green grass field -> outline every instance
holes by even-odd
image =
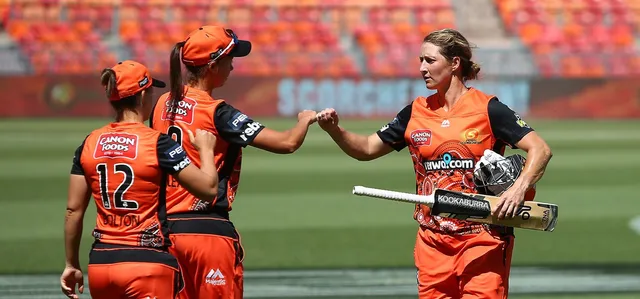
[[[276,155],[249,148],[244,153],[243,174],[232,217],[242,236],[247,254],[245,264],[247,269],[283,268],[410,267],[417,225],[412,219],[412,205],[351,196],[351,186],[360,185],[412,192],[414,187],[411,161],[406,150],[371,162],[359,162],[344,155],[324,132],[314,125],[302,149],[291,155]],[[640,236],[629,228],[629,221],[640,214],[640,201],[635,192],[639,186],[637,176],[640,165],[640,121],[576,121],[570,122],[528,121],[551,145],[554,155],[545,176],[538,186],[537,200],[557,203],[560,207],[560,218],[554,233],[518,230],[513,265],[578,266],[600,265],[617,266],[640,266]],[[0,273],[58,273],[64,264],[63,241],[63,225],[68,177],[73,152],[89,131],[103,124],[109,120],[4,120],[0,121],[0,177],[3,193],[0,199],[0,254],[3,258],[0,264]],[[344,121],[342,125],[348,129],[367,134],[374,132],[388,120]],[[95,210],[92,206],[86,219],[82,252],[88,253]],[[277,129],[285,129],[294,124],[293,119],[259,119],[268,126]],[[86,263],[88,254],[84,254],[82,262]]]

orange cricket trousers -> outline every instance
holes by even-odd
[[[223,213],[218,214],[214,213],[204,214],[182,213],[168,216],[172,246],[168,249],[177,259],[184,277],[185,288],[178,294],[178,299],[195,299],[199,298],[216,299],[234,299],[243,298],[243,264],[244,252],[239,235],[233,225]]]
[[[158,249],[107,244],[101,243],[95,243],[90,253],[88,269],[89,288],[92,299],[143,299],[148,298],[165,299],[175,299],[182,284],[178,263],[176,259],[166,251]]]
[[[465,235],[453,235],[435,232],[420,226],[414,251],[415,264],[418,270],[418,291],[420,299],[503,299],[508,297],[508,284],[514,237],[512,233],[504,234],[484,231]]]

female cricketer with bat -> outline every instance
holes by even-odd
[[[243,148],[249,145],[275,153],[284,154],[293,153],[302,145],[310,125],[316,121],[316,111],[303,111],[298,116],[298,123],[289,131],[279,132],[266,128],[222,99],[215,99],[210,95],[214,89],[223,86],[233,69],[232,63],[234,58],[249,55],[252,43],[237,38],[233,31],[217,26],[204,26],[190,33],[185,40],[177,43],[170,56],[170,81],[171,91],[161,96],[155,108],[150,123],[153,128],[170,135],[180,142],[185,130],[203,129],[218,136],[215,151],[215,162],[219,175],[219,194],[212,204],[200,200],[186,189],[176,184],[168,184],[167,203],[171,233],[172,246],[169,251],[177,257],[185,278],[185,287],[179,298],[243,298],[243,263],[244,254],[239,235],[229,218],[239,181]],[[184,145],[187,154],[198,166],[200,162],[195,148],[190,145]],[[186,70],[186,86],[184,85],[181,69],[182,65]]]
[[[338,125],[338,113],[333,109],[326,109],[317,114],[319,124],[346,154],[356,159],[364,161],[372,160],[392,152],[408,147],[414,164],[417,194],[428,195],[436,188],[472,193],[476,193],[473,174],[476,163],[487,149],[503,154],[506,145],[524,150],[527,154],[527,161],[520,175],[506,192],[501,194],[501,202],[492,212],[500,218],[514,216],[517,206],[525,200],[525,194],[542,176],[552,153],[545,141],[514,112],[495,97],[465,86],[465,81],[475,79],[480,69],[471,59],[472,52],[468,42],[459,32],[451,29],[444,29],[430,33],[424,38],[420,51],[420,71],[428,89],[438,92],[427,98],[419,97],[399,112],[392,121],[370,136],[362,136],[349,132]],[[418,270],[419,298],[506,298],[508,293],[508,282],[514,237],[512,229],[431,216],[428,206],[417,205],[413,217],[420,224],[414,252],[415,264]]]
[[[101,80],[110,103],[116,112],[116,120],[90,133],[76,150],[71,171],[65,225],[66,266],[61,277],[62,292],[69,298],[77,298],[76,285],[81,294],[84,288],[83,277],[79,262],[79,248],[82,232],[83,218],[91,196],[95,199],[97,210],[96,226],[93,232],[95,240],[89,256],[88,274],[91,298],[176,298],[181,282],[178,262],[168,251],[169,242],[166,217],[165,190],[168,174],[172,175],[181,185],[204,201],[211,201],[216,197],[218,189],[218,178],[213,159],[214,135],[203,130],[196,130],[196,136],[189,132],[192,144],[199,152],[201,169],[192,164],[181,146],[168,136],[145,126],[144,121],[149,117],[153,103],[153,87],[166,87],[163,82],[153,79],[144,65],[128,59],[102,72]]]

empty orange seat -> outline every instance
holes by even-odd
[[[431,32],[436,31],[434,30],[440,29],[436,26],[431,24],[424,23],[426,24],[420,24],[418,27],[419,33],[424,36],[425,36]]]
[[[29,33],[29,29],[30,27],[28,23],[24,21],[18,20],[13,20],[8,24],[7,28],[7,32],[16,39],[20,39],[24,36]]]
[[[618,25],[612,27],[610,31],[612,40],[615,46],[622,48],[626,48],[632,46],[635,40],[631,27],[622,25]]]
[[[411,24],[407,22],[403,22],[401,23],[397,23],[394,25],[394,29],[395,33],[401,36],[408,35],[409,35],[415,32],[416,28]]]
[[[570,39],[579,37],[580,36],[584,35],[584,30],[583,26],[577,23],[568,23],[570,24],[565,25],[563,29],[566,38]]]
[[[585,72],[582,60],[578,57],[571,55],[562,58],[561,60],[562,72],[565,76],[570,77],[577,77],[584,76]]]
[[[92,29],[92,25],[90,21],[77,21],[71,24],[73,25],[74,31],[78,33],[78,34],[87,35],[91,33],[93,28]]]
[[[524,42],[527,44],[531,44],[539,40],[541,36],[543,33],[543,27],[542,25],[537,23],[532,22],[523,25],[519,27],[519,34]]]
[[[446,10],[440,10],[436,15],[436,21],[442,29],[443,28],[456,28],[455,23],[455,16],[453,11],[448,9]]]

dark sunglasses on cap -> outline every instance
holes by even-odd
[[[232,50],[234,46],[238,44],[238,39],[235,33],[230,29],[225,29],[225,31],[232,39],[228,45],[224,48],[210,54],[210,59],[209,65],[213,64],[215,62],[226,54],[228,54]]]

